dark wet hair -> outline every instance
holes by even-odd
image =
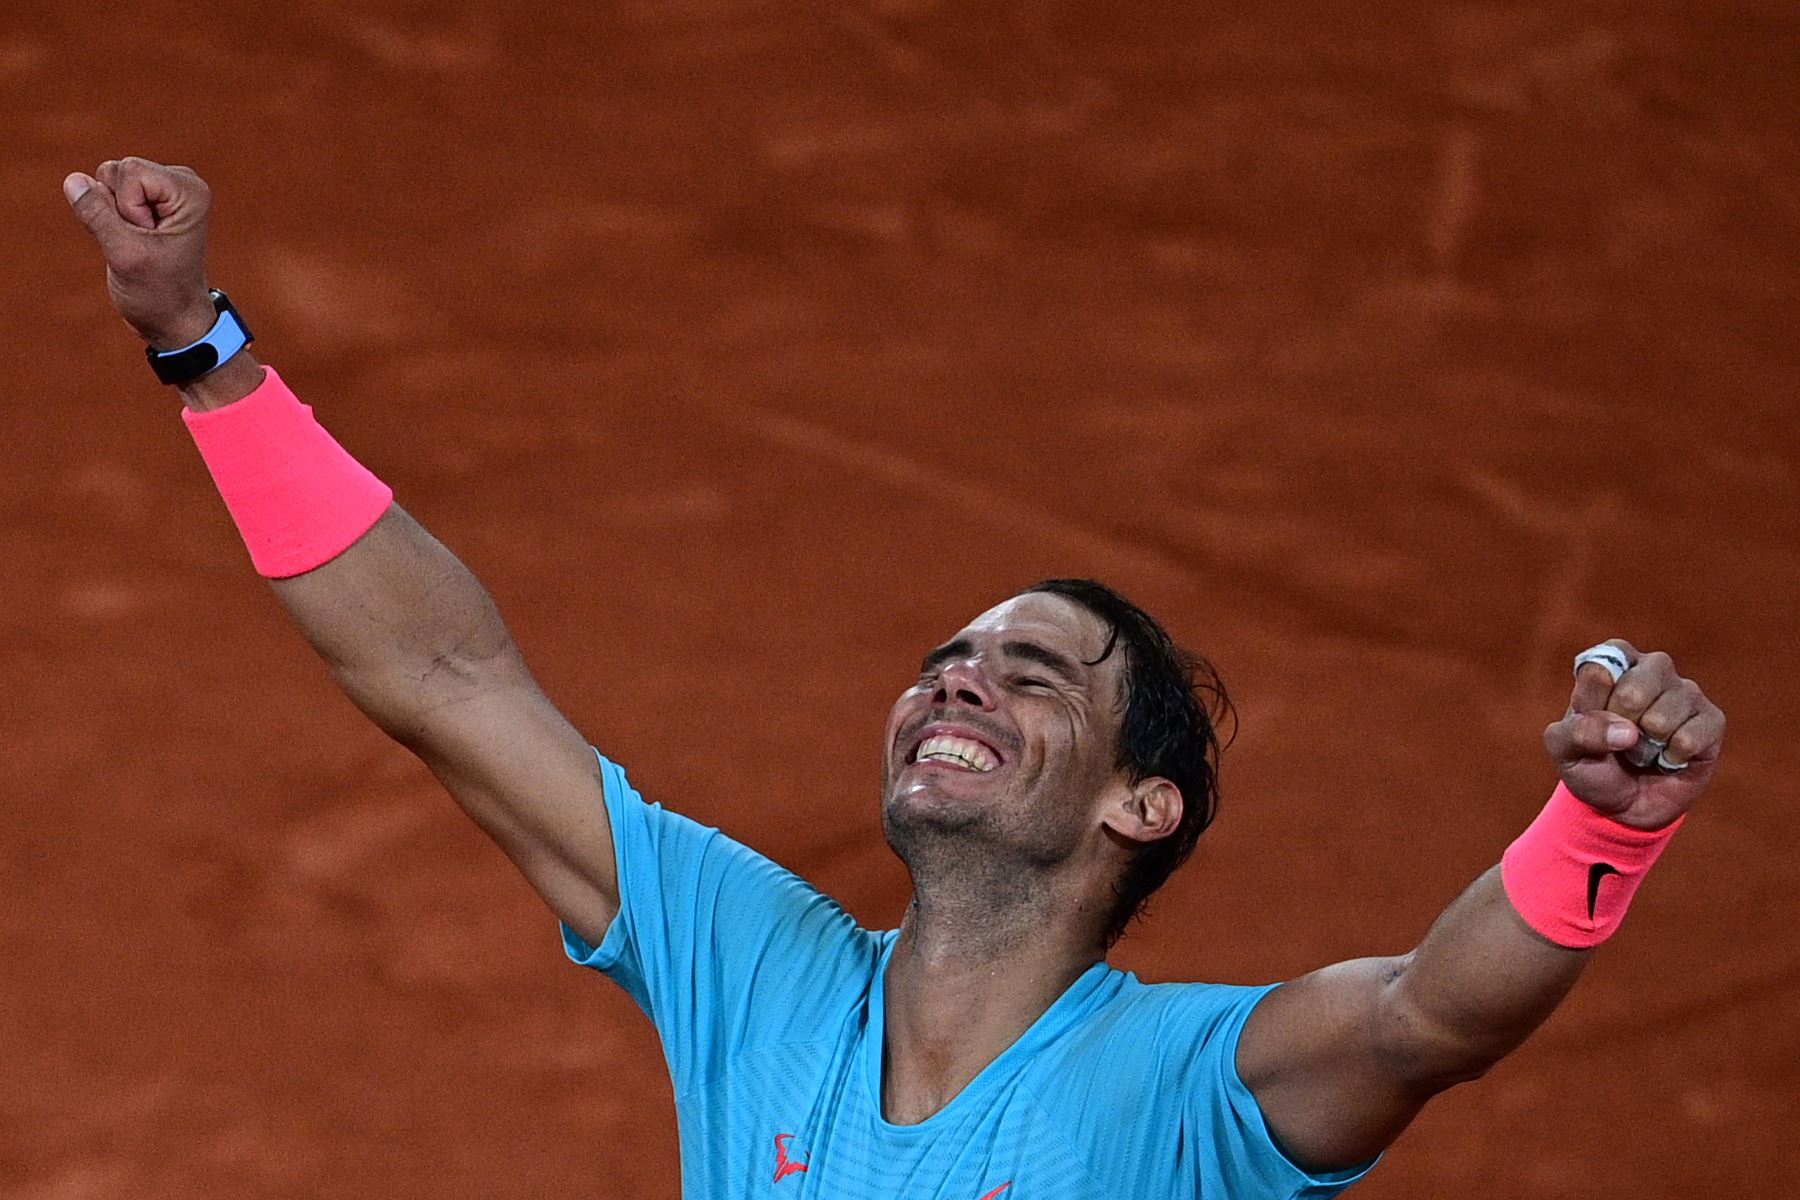
[[[1148,899],[1188,857],[1215,816],[1219,801],[1218,764],[1222,747],[1217,726],[1229,717],[1235,736],[1236,714],[1216,670],[1208,660],[1177,645],[1159,622],[1124,596],[1102,583],[1086,579],[1046,579],[1020,593],[1046,593],[1064,597],[1093,613],[1111,628],[1106,648],[1088,666],[1103,662],[1122,644],[1124,656],[1123,711],[1117,749],[1117,765],[1134,784],[1151,777],[1165,777],[1179,789],[1184,802],[1182,819],[1171,834],[1142,846],[1117,884],[1115,904],[1105,929],[1108,948],[1145,909]]]

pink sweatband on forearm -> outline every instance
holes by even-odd
[[[182,417],[248,549],[255,569],[267,578],[285,578],[308,572],[337,556],[371,528],[392,503],[393,491],[354,459],[313,419],[313,409],[299,402],[273,369],[265,367],[264,382],[242,399],[210,412],[183,410]]]
[[[1597,812],[1559,783],[1543,811],[1502,856],[1502,882],[1508,899],[1528,925],[1554,943],[1571,948],[1587,948],[1601,943],[1617,928],[1639,884],[1683,822],[1685,815],[1660,830],[1648,831],[1628,827]]]

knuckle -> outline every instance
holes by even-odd
[[[1578,681],[1592,681],[1598,683],[1604,682],[1608,687],[1612,684],[1613,674],[1606,666],[1596,661],[1589,661],[1582,664],[1575,676]]]
[[[1668,739],[1668,751],[1675,757],[1683,761],[1691,760],[1702,752],[1707,747],[1703,735],[1685,726]]]
[[[147,248],[135,241],[129,241],[122,245],[115,247],[108,256],[108,264],[116,275],[129,279],[136,278],[148,273],[153,261],[150,253]]]

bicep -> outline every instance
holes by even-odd
[[[587,740],[568,722],[528,676],[515,675],[484,685],[459,688],[455,700],[424,709],[401,739],[422,760],[465,811],[515,863],[555,915],[583,938],[598,945],[619,909],[619,885],[599,763]]]
[[[1397,1043],[1382,1024],[1393,1019],[1393,1006],[1384,1004],[1405,962],[1397,958],[1369,958],[1336,964],[1273,989],[1251,1012],[1238,1043],[1236,1065],[1278,1144],[1295,1162],[1311,1170],[1330,1171],[1365,1164],[1394,1141],[1438,1088],[1420,1086],[1386,1048]]]

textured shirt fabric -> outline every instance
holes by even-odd
[[[1090,968],[1019,1038],[937,1113],[915,1125],[887,1122],[880,1106],[884,1029],[883,976],[898,931],[863,930],[840,906],[798,877],[718,831],[641,800],[617,765],[599,757],[617,864],[622,908],[596,948],[564,926],[564,948],[574,962],[605,972],[637,1001],[659,1032],[676,1096],[684,1197],[690,1200],[1153,1200],[1194,1197],[1245,1200],[1334,1196],[1368,1168],[1322,1175],[1301,1170],[1273,1143],[1258,1107],[1234,1068],[1238,1036],[1251,1009],[1271,987],[1145,983],[1100,961]]]

